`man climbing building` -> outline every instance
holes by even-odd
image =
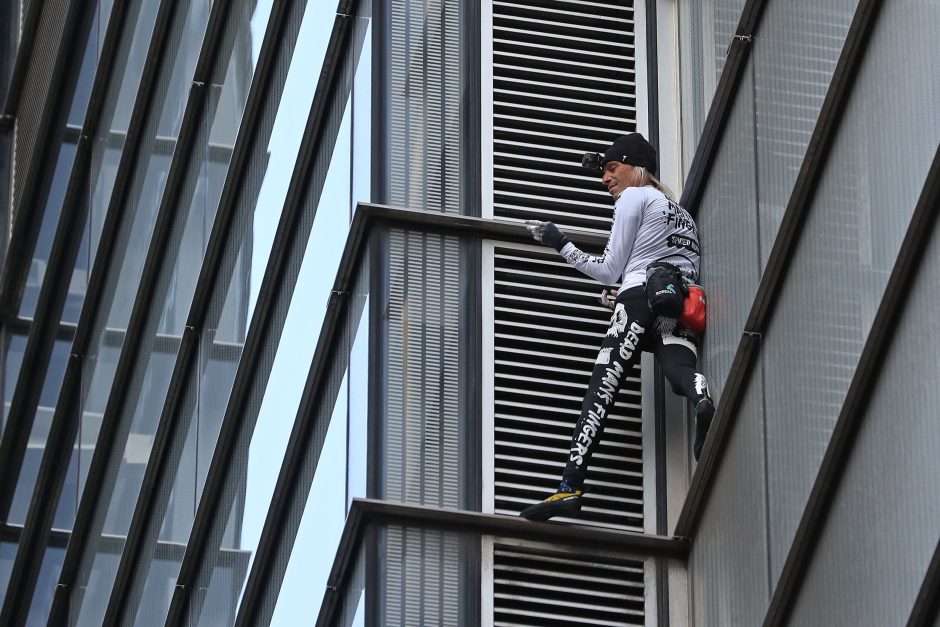
[[[656,151],[639,132],[618,137],[604,154],[592,153],[585,155],[582,166],[602,171],[602,181],[615,201],[612,229],[604,253],[596,257],[582,252],[551,222],[528,220],[526,226],[538,242],[556,248],[570,265],[607,286],[622,280],[614,301],[608,304],[613,310],[610,325],[598,354],[570,445],[568,461],[556,493],[522,511],[520,515],[531,520],[543,520],[560,515],[574,515],[580,512],[586,472],[620,385],[637,362],[643,349],[655,353],[672,388],[693,402],[695,413],[694,456],[698,459],[715,409],[704,378],[696,369],[698,335],[704,328],[704,319],[688,320],[682,306],[690,284],[698,281],[700,254],[697,227],[689,214],[676,203],[670,191],[656,177],[658,168]]]

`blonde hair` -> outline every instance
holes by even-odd
[[[670,201],[677,202],[675,195],[670,188],[659,180],[643,166],[631,166],[634,172],[637,176],[637,187],[642,187],[647,185],[651,185],[663,193]]]

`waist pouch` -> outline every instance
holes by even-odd
[[[678,319],[678,323],[693,332],[699,334],[704,332],[706,324],[706,304],[704,292],[700,285],[692,284],[688,284],[687,287],[688,294],[684,300],[683,309]]]
[[[651,311],[656,315],[677,318],[682,314],[686,291],[683,278],[678,268],[674,265],[663,262],[654,262],[647,267],[646,294]]]

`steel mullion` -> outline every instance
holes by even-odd
[[[81,571],[80,566],[93,546],[93,539],[100,535],[104,519],[101,510],[107,511],[117,477],[115,467],[119,465],[131,425],[124,409],[137,400],[142,380],[134,376],[146,363],[141,363],[141,355],[148,355],[147,340],[153,335],[161,307],[154,308],[154,303],[165,297],[169,284],[169,275],[165,267],[167,259],[175,259],[186,221],[182,206],[188,207],[196,183],[189,170],[198,138],[208,135],[206,118],[211,119],[215,109],[207,106],[209,87],[219,51],[223,49],[224,25],[232,3],[213,3],[184,111],[177,144],[169,170],[141,277],[102,421],[65,561],[77,566],[79,570],[69,572],[63,567],[56,593],[56,601],[62,608],[70,591],[82,586],[79,578],[87,576],[88,570]],[[171,39],[181,38],[189,4],[184,2],[171,31]],[[172,64],[161,58],[164,72],[172,73]],[[50,625],[58,620],[54,611],[50,616]],[[159,117],[150,121],[155,132]],[[149,113],[159,115],[160,109]]]
[[[277,64],[284,54],[289,62],[297,37],[296,31],[286,37],[287,26],[293,21],[300,22],[294,11],[304,12],[304,5],[286,0],[277,0],[272,9],[235,146],[193,301],[188,315],[181,348],[177,356],[138,500],[118,569],[104,621],[105,626],[122,624],[128,610],[137,607],[150,564],[150,553],[157,543],[163,516],[182,453],[183,439],[190,426],[193,386],[190,382],[200,363],[209,357],[199,350],[199,338],[208,326],[217,323],[210,319],[214,291],[210,286],[227,285],[234,265],[226,262],[232,239],[232,227],[252,164],[253,148],[258,141],[267,144],[271,124],[262,124],[274,80],[273,110],[277,109],[286,76],[275,77]]]
[[[940,209],[940,147],[938,147],[923,189],[911,219],[896,262],[889,278],[854,375],[835,425],[772,598],[763,625],[773,627],[786,624],[803,583],[803,579],[826,523],[857,438],[867,416],[866,408],[872,395],[899,326],[896,322],[900,319],[922,266],[923,254],[930,242]],[[865,11],[871,11],[873,22],[878,9],[865,6]],[[928,289],[924,283],[920,289]]]
[[[709,437],[702,452],[676,525],[676,535],[692,537],[722,460],[722,452],[728,441],[754,370],[752,366],[760,350],[762,334],[769,328],[809,211],[842,120],[842,114],[849,100],[882,0],[860,0],[848,32],[789,200],[766,267],[763,273],[722,393]]]
[[[44,103],[36,131],[35,148],[28,163],[21,165],[23,182],[18,205],[11,208],[14,220],[0,280],[0,318],[5,319],[16,314],[24,290],[47,204],[46,200],[54,173],[57,151],[61,147],[69,111],[80,71],[85,45],[81,45],[81,53],[75,54],[75,43],[87,41],[95,11],[96,3],[73,0],[69,5],[58,50],[49,80],[60,87],[50,91]],[[29,6],[41,5],[40,0],[34,0]],[[22,81],[26,80],[28,72],[24,71]],[[17,65],[14,69],[14,80],[16,76]]]
[[[93,150],[89,138],[96,135],[100,124],[108,89],[115,72],[115,53],[127,21],[127,2],[119,1],[113,5],[82,129],[77,139],[77,148],[59,219],[33,320],[27,327],[28,337],[7,420],[18,432],[7,433],[0,444],[0,521],[7,518],[44,380],[60,321],[88,213],[88,168]]]
[[[768,0],[747,0],[743,8],[735,33],[732,37],[721,73],[688,174],[684,187],[680,203],[693,217],[697,215],[698,207],[705,190],[712,167],[719,151],[725,127],[730,116],[751,51],[753,42]]]

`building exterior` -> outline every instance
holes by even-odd
[[[940,429],[933,417],[940,323],[934,314],[940,259],[935,224],[940,204],[940,76],[934,63],[940,6],[935,0],[632,0],[341,0],[335,11],[303,1],[33,0],[0,4],[0,197],[5,231],[0,289],[3,413],[0,450],[0,625],[502,625],[935,625],[940,597]],[[528,239],[522,219],[551,219],[588,250],[604,248],[611,200],[579,158],[636,129],[659,147],[662,176],[698,221],[710,323],[699,358],[720,407],[700,461],[691,458],[688,407],[670,392],[648,354],[624,385],[587,481],[591,486],[581,518],[533,524],[515,515],[556,488],[576,414],[608,317],[596,300],[601,288]]]

